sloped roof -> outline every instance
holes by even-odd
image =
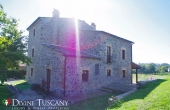
[[[140,69],[141,67],[135,63],[133,61],[132,63],[132,69]]]
[[[39,17],[26,29],[28,30],[37,22],[46,18],[51,18],[49,17]]]
[[[118,38],[125,41],[129,42],[133,44],[134,42],[131,41],[120,37],[107,32],[98,30],[93,30],[93,28],[88,24],[84,21],[82,20],[78,20],[78,22],[79,26],[78,26],[81,31],[87,31],[91,32],[92,31],[99,32],[110,35],[111,36]],[[54,17],[39,17],[26,29],[28,30],[35,24],[39,21],[41,20],[50,19]],[[69,21],[74,19],[72,18],[60,18],[58,19],[59,21],[59,28],[60,26],[64,27],[62,23],[64,22],[71,23]],[[67,26],[66,24],[65,26]]]
[[[123,38],[109,33],[104,31],[98,31],[106,34],[107,34],[120,39],[130,42],[131,43],[135,43],[131,41]]]
[[[41,44],[49,48],[59,52],[63,54],[64,56],[73,57],[79,56],[80,57],[84,58],[88,58],[101,59],[99,57],[90,53],[88,53],[84,51],[80,50],[76,50],[71,48],[58,45],[47,44],[45,43],[43,44]],[[77,55],[76,52],[80,52],[80,55]]]
[[[110,35],[111,36],[115,37],[122,40],[129,42],[133,44],[134,42],[131,41],[123,38],[110,33],[104,31],[98,30],[91,30],[79,29],[82,31],[94,32],[98,32]]]

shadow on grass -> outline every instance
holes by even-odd
[[[126,102],[132,100],[139,99],[143,99],[151,92],[162,83],[168,80],[162,79],[158,79],[158,80],[150,82],[149,82],[146,84],[145,84],[143,88],[139,89],[137,89],[137,91],[129,95],[121,100],[121,105],[119,102],[118,106],[116,103],[115,105],[113,104],[114,105],[110,108],[118,108],[124,103],[122,102]]]
[[[0,88],[0,110],[5,110],[6,106],[2,103],[2,100],[12,97],[12,93],[10,91],[5,85],[1,85]]]
[[[17,84],[16,87],[17,87],[21,90],[29,89],[31,86],[32,85],[26,82],[22,82],[24,83]]]
[[[143,88],[139,89],[134,93],[129,95],[129,96],[124,98],[124,100],[140,99],[143,99],[152,91],[158,86],[165,81],[167,80],[164,79],[158,79],[158,80],[146,83]]]

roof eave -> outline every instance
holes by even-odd
[[[100,58],[94,57],[81,56],[78,56],[82,58],[87,58],[96,59],[100,60]],[[77,57],[74,55],[69,55],[63,54],[63,56],[70,57]]]
[[[38,17],[26,30],[28,31],[37,21],[41,20],[41,17]]]
[[[123,38],[109,33],[104,31],[99,31],[107,34],[108,34],[112,36],[114,36],[120,39],[130,42],[132,44],[133,44],[135,43],[131,41]]]

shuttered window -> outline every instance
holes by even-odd
[[[95,75],[99,74],[99,64],[95,64]]]
[[[107,76],[111,76],[111,70],[107,70]]]
[[[107,62],[106,60],[107,63],[111,63],[111,47],[109,46],[107,46]]]
[[[125,50],[122,50],[122,59],[125,59]]]
[[[89,79],[89,71],[87,70],[83,70],[82,76],[82,80],[83,82],[87,82]]]
[[[35,36],[35,28],[33,31],[33,36]]]
[[[122,71],[122,77],[125,78],[125,72],[127,71],[123,70]]]
[[[31,76],[33,76],[33,68],[31,68]]]
[[[32,50],[32,57],[34,57],[34,47]]]

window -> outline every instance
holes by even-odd
[[[35,36],[35,28],[33,31],[33,36]]]
[[[31,68],[31,76],[33,76],[33,68]]]
[[[111,47],[107,46],[107,63],[111,63]]]
[[[83,70],[82,77],[82,81],[84,82],[88,81],[89,77],[89,71],[87,70]]]
[[[32,50],[32,57],[34,57],[34,47]]]
[[[125,59],[125,50],[122,50],[122,59]]]
[[[99,64],[95,64],[95,75],[99,74]]]
[[[125,70],[122,70],[122,75],[123,73],[122,77],[125,78]]]
[[[111,70],[107,70],[107,76],[111,76]]]

